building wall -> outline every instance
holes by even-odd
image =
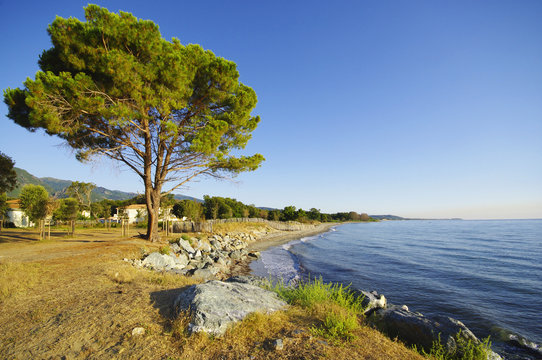
[[[34,225],[25,214],[22,210],[14,209],[9,209],[7,212],[7,217],[8,217],[7,221],[12,223],[17,227],[25,228],[28,227],[34,226]]]

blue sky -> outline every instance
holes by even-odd
[[[542,218],[542,40],[542,2],[538,1],[401,1],[95,1],[111,11],[123,10],[158,24],[164,38],[178,37],[183,44],[196,43],[237,64],[242,82],[254,88],[260,102],[253,113],[263,118],[246,150],[246,154],[260,152],[268,159],[258,171],[241,175],[232,181],[199,180],[180,192],[200,198],[205,194],[232,197],[246,203],[279,208],[290,205],[307,209],[313,207],[329,212],[353,210],[373,214],[391,213],[403,216],[422,217],[503,218]],[[102,187],[142,193],[144,187],[135,174],[106,160],[91,164],[80,164],[58,138],[23,130],[6,117],[7,106],[0,104],[0,150],[15,159],[16,165],[36,175],[92,182]],[[0,88],[20,87],[25,79],[36,75],[38,55],[51,46],[45,27],[57,16],[84,18],[84,1],[0,1],[0,24],[3,54],[0,58]]]

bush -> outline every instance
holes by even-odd
[[[312,313],[324,313],[322,323],[311,328],[311,332],[315,335],[322,336],[336,342],[341,341],[350,341],[356,338],[354,331],[360,327],[358,317],[364,313],[363,298],[350,289],[350,285],[345,287],[341,284],[335,283],[331,283],[325,284],[321,278],[298,283],[296,287],[290,286],[285,286],[283,282],[268,286],[269,289],[275,292],[288,303],[311,309]]]
[[[339,312],[331,311],[326,317],[323,323],[320,327],[312,327],[310,332],[317,336],[321,336],[336,341],[342,340],[349,341],[356,339],[353,331],[359,328],[358,320],[356,315],[346,312]]]
[[[423,350],[419,351],[415,348],[413,348],[426,357],[437,360],[487,360],[489,354],[491,350],[490,336],[478,343],[465,339],[461,334],[460,330],[455,337],[456,343],[457,345],[453,352],[449,352],[446,347],[446,346],[441,343],[440,334],[437,341],[433,342],[432,347],[428,353]]]
[[[270,286],[270,290],[274,291],[282,298],[289,303],[299,305],[303,307],[310,307],[318,303],[329,302],[334,303],[346,309],[355,314],[363,314],[365,309],[363,305],[363,296],[357,295],[354,291],[350,290],[350,285],[344,286],[338,283],[331,283],[325,284],[321,278],[311,280],[310,278],[305,282],[303,281],[299,283],[295,287],[287,286],[281,281],[273,286]]]

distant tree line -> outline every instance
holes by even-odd
[[[185,217],[192,220],[197,221],[203,219],[255,218],[259,218],[276,221],[320,222],[330,222],[335,221],[339,222],[350,221],[370,221],[374,220],[364,213],[360,214],[354,211],[329,214],[323,213],[318,209],[312,208],[307,211],[302,209],[298,209],[294,206],[287,206],[283,209],[263,209],[259,208],[254,205],[247,205],[241,202],[231,198],[217,197],[213,197],[206,195],[203,203],[192,200],[184,200],[178,201],[174,204],[172,213],[179,218]]]
[[[180,219],[184,218],[194,221],[199,221],[207,219],[258,218],[276,221],[296,221],[305,223],[316,222],[372,221],[373,219],[364,213],[360,214],[354,211],[326,214],[315,208],[308,210],[298,209],[294,206],[287,206],[283,209],[265,209],[259,208],[252,204],[248,205],[231,198],[204,196],[204,202],[192,200],[175,200],[173,194],[163,195],[161,203],[162,214],[170,213]],[[75,182],[66,189],[66,193],[72,197],[64,199],[57,199],[50,197],[45,188],[39,185],[25,185],[20,193],[21,207],[33,222],[40,224],[41,232],[40,237],[43,237],[43,219],[50,216],[53,220],[71,224],[71,232],[73,235],[75,220],[89,219],[83,216],[82,211],[90,211],[90,219],[107,219],[118,213],[118,209],[134,204],[145,204],[144,194],[127,200],[112,200],[106,199],[91,203],[90,194],[95,185],[90,183]],[[4,214],[8,207],[4,206],[1,210]]]

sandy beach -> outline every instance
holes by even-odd
[[[280,231],[274,232],[265,236],[253,243],[249,244],[248,249],[250,251],[263,251],[272,247],[279,246],[283,244],[287,243],[293,240],[309,236],[311,236],[328,231],[331,228],[340,225],[340,223],[324,223],[315,226],[314,228],[306,230],[294,231]]]

